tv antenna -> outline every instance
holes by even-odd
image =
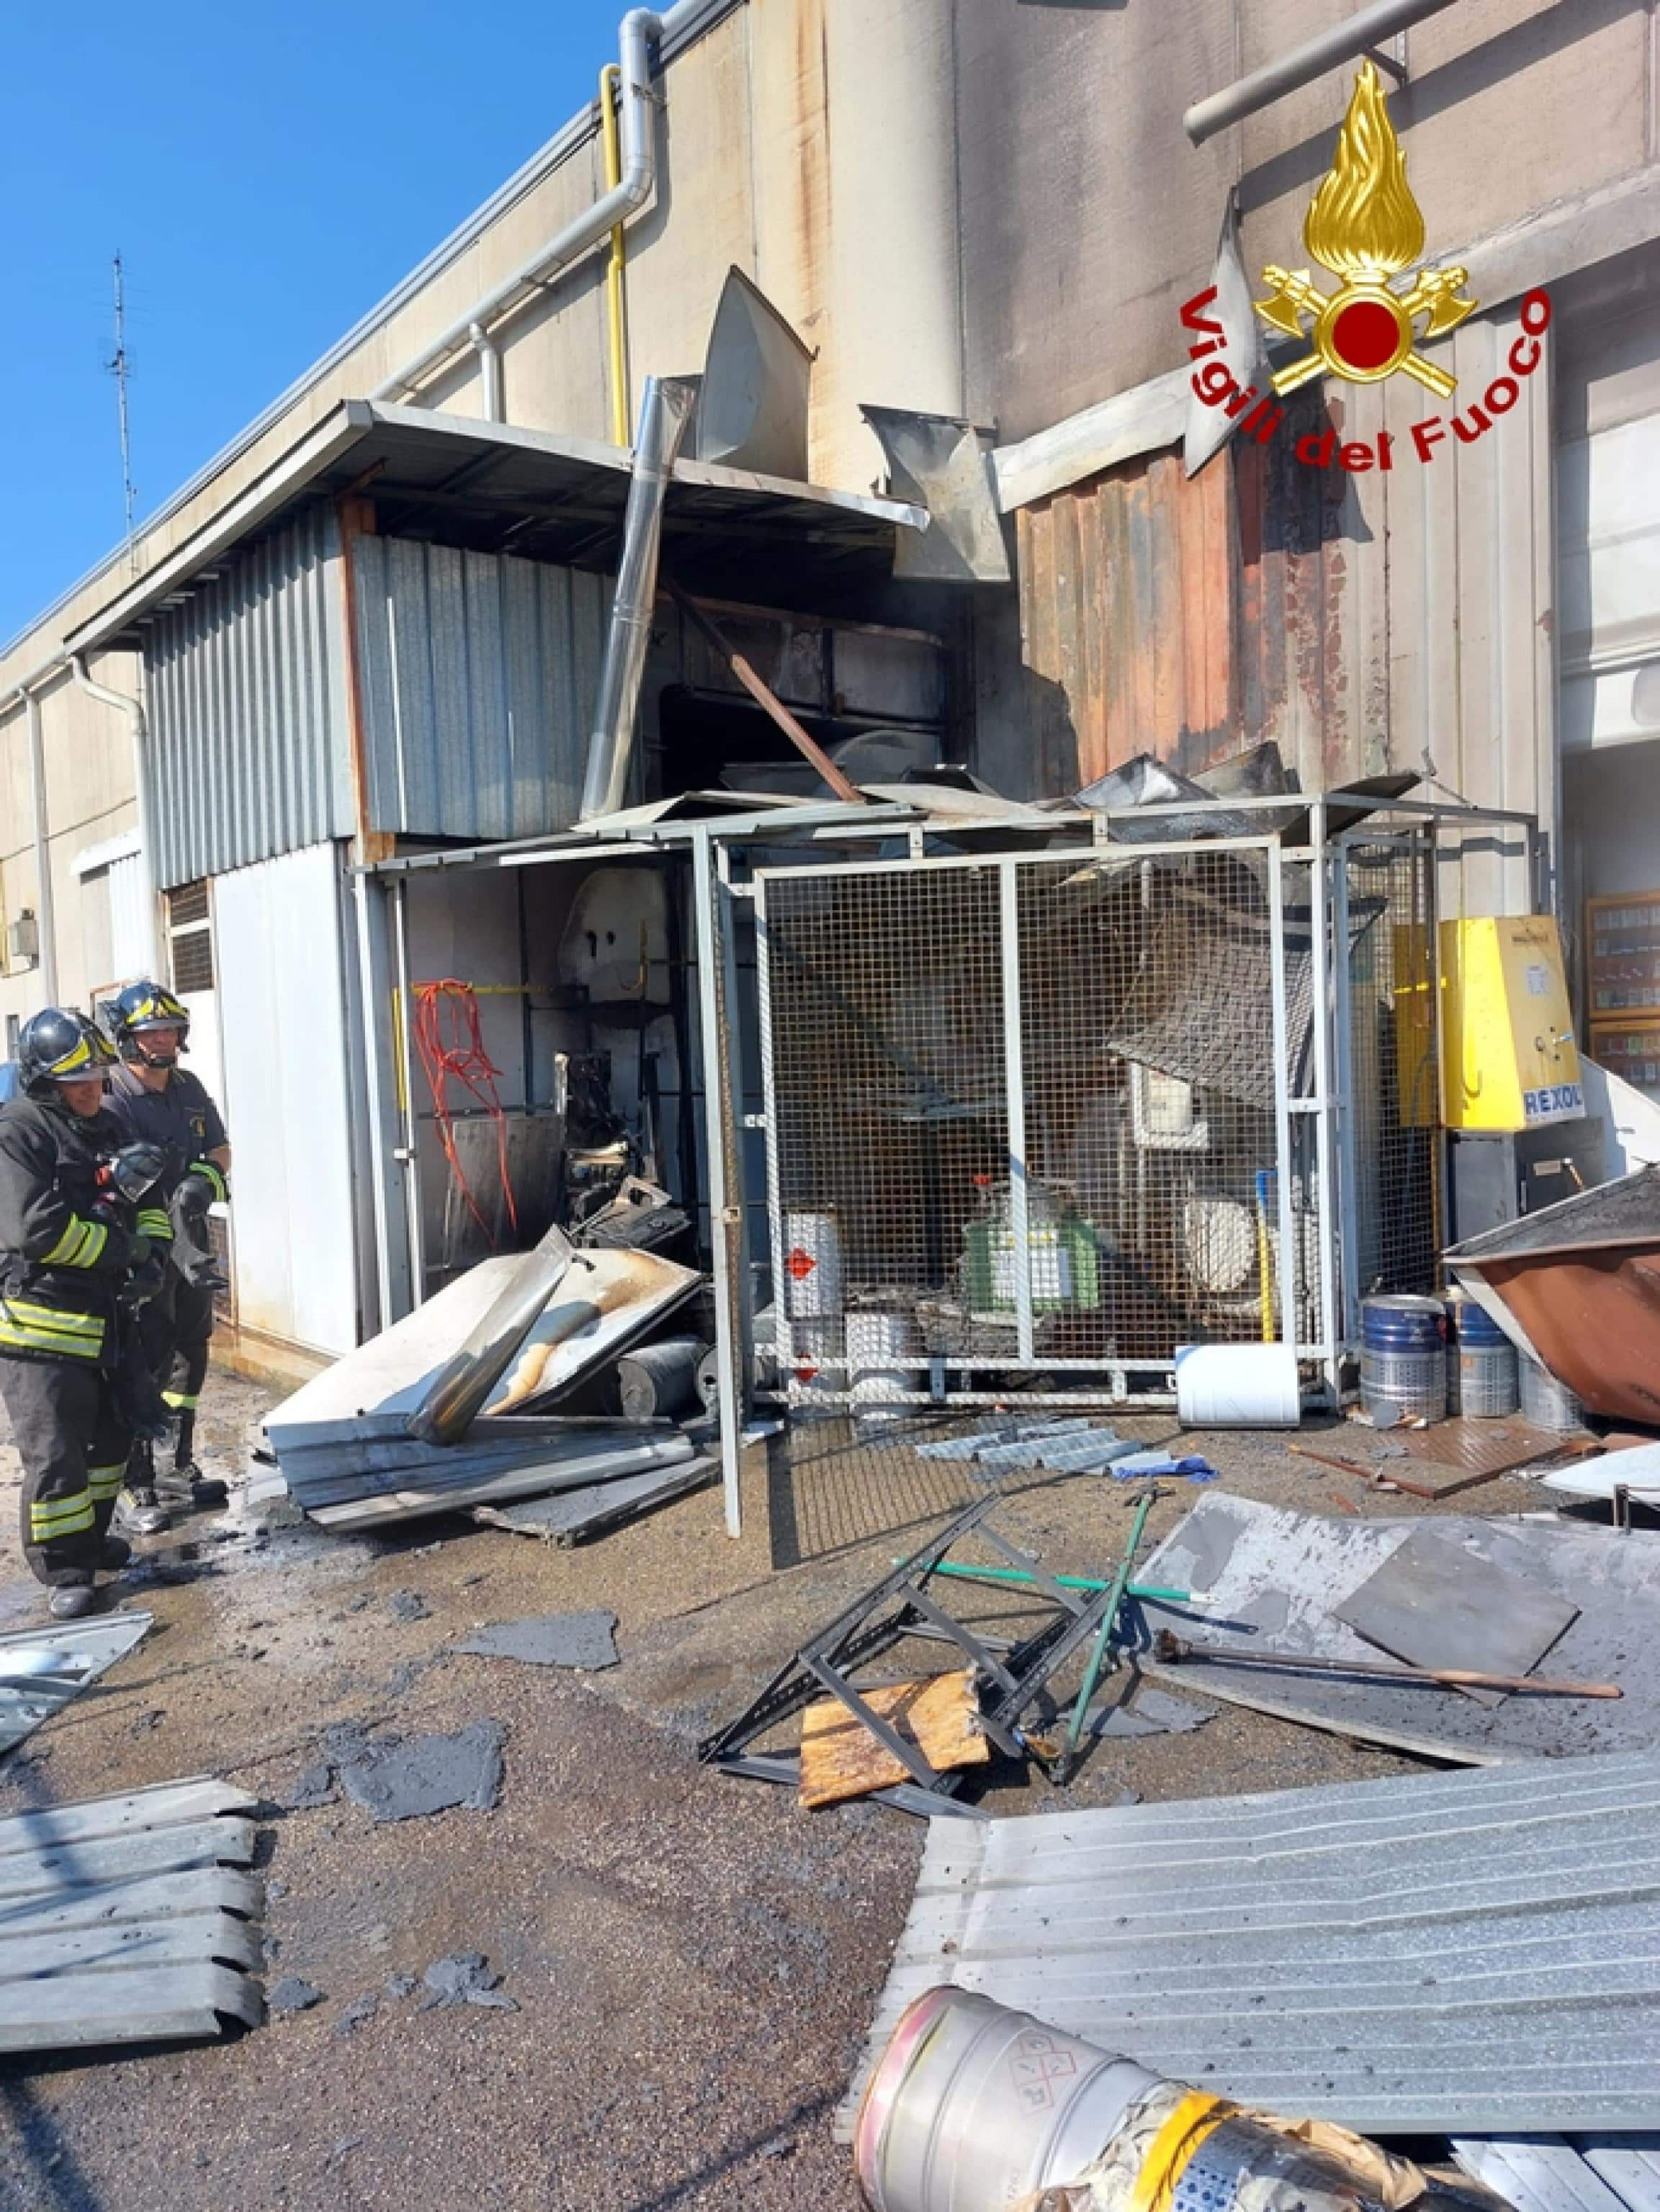
[[[113,258],[114,353],[105,365],[116,381],[126,545],[130,569],[136,574],[138,567],[135,532],[136,492],[131,473],[128,389],[131,364],[126,345],[124,270],[123,257],[119,248]]]

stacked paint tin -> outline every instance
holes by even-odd
[[[1425,1296],[1390,1293],[1365,1298],[1361,1304],[1361,1391],[1363,1406],[1369,1413],[1392,1413],[1396,1418],[1436,1421],[1444,1419],[1447,1406],[1446,1309],[1441,1299]]]
[[[915,1316],[907,1310],[867,1309],[850,1310],[846,1317],[846,1349],[855,1423],[861,1429],[872,1429],[913,1417],[915,1409],[899,1401],[924,1386],[918,1370],[900,1364],[920,1357],[923,1346]]]
[[[835,1207],[788,1212],[784,1217],[785,1244],[776,1288],[787,1324],[787,1359],[781,1361],[789,1402],[801,1412],[837,1413],[845,1387],[844,1265],[839,1218]]]
[[[1582,1426],[1584,1407],[1578,1396],[1553,1376],[1543,1365],[1523,1354],[1518,1354],[1518,1384],[1520,1411],[1526,1419],[1538,1426],[1557,1432],[1566,1432]]]
[[[1518,1399],[1517,1357],[1513,1345],[1478,1301],[1462,1291],[1454,1291],[1447,1301],[1450,1322],[1447,1357],[1449,1410],[1469,1418],[1499,1418],[1517,1412]]]

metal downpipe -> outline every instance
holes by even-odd
[[[475,321],[469,331],[470,341],[478,359],[482,389],[481,412],[484,420],[499,423],[506,421],[502,353],[482,324]]]
[[[21,693],[27,717],[33,829],[33,836],[37,879],[35,911],[38,938],[38,960],[46,1006],[58,1004],[58,983],[54,904],[51,873],[49,816],[46,783],[44,744],[40,702],[33,692],[26,689]]]
[[[139,846],[139,888],[145,941],[143,948],[146,967],[153,974],[157,963],[155,920],[156,889],[148,766],[147,717],[140,698],[119,692],[91,678],[82,654],[71,655],[70,665],[76,684],[94,698],[127,714],[131,729]]]
[[[564,269],[646,204],[656,182],[655,95],[652,88],[652,48],[691,9],[684,3],[662,14],[642,8],[628,12],[618,28],[622,169],[618,182],[395,374],[376,386],[370,396],[378,401],[412,396],[418,384],[469,344],[475,325],[486,327],[521,301],[528,288],[544,288]]]
[[[698,393],[697,378],[647,378],[643,392],[619,568],[589,748],[580,817],[582,822],[615,811],[623,804],[632,754],[634,732],[655,597],[664,506],[674,463]]]
[[[611,442],[619,447],[628,446],[630,415],[627,354],[624,273],[626,250],[624,224],[619,220],[612,228],[605,277]],[[613,191],[622,183],[623,166],[617,106],[621,95],[621,72],[617,64],[608,64],[600,72],[599,94],[608,190]]]

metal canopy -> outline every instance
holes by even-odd
[[[613,572],[629,483],[629,451],[591,441],[386,402],[347,400],[332,411],[221,514],[75,631],[65,642],[70,653],[141,642],[140,623],[165,601],[176,600],[217,558],[308,499],[358,489],[374,500],[382,532]],[[900,501],[827,489],[685,459],[674,468],[664,524],[664,566],[672,574],[678,556],[695,556],[698,587],[774,599],[781,590],[822,600],[826,585],[850,592],[881,588],[891,576],[897,532],[927,529],[927,512]]]

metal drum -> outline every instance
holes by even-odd
[[[1406,1419],[1439,1421],[1446,1413],[1446,1310],[1443,1300],[1429,1297],[1400,1294],[1370,1297],[1361,1303],[1361,1399],[1368,1413],[1389,1408]]]
[[[1584,1407],[1578,1396],[1554,1376],[1545,1367],[1526,1356],[1518,1354],[1518,1389],[1520,1410],[1526,1420],[1552,1431],[1566,1432],[1581,1427]]]
[[[1499,1418],[1517,1412],[1518,1400],[1517,1356],[1514,1346],[1476,1300],[1461,1294],[1448,1300],[1451,1328],[1447,1354],[1450,1408],[1471,1418]],[[1456,1375],[1456,1395],[1452,1379]]]
[[[872,2212],[998,2212],[1026,2193],[1074,2180],[1113,2136],[1131,2105],[1158,2081],[1146,2069],[971,1992],[940,1987],[910,2005],[877,2066],[860,2108],[854,2142],[859,2184]]]
[[[867,1310],[849,1311],[845,1321],[847,1358],[856,1421],[862,1429],[910,1419],[917,1409],[895,1401],[921,1388],[920,1371],[894,1363],[920,1358],[922,1347],[919,1326],[913,1313],[888,1310]]]

